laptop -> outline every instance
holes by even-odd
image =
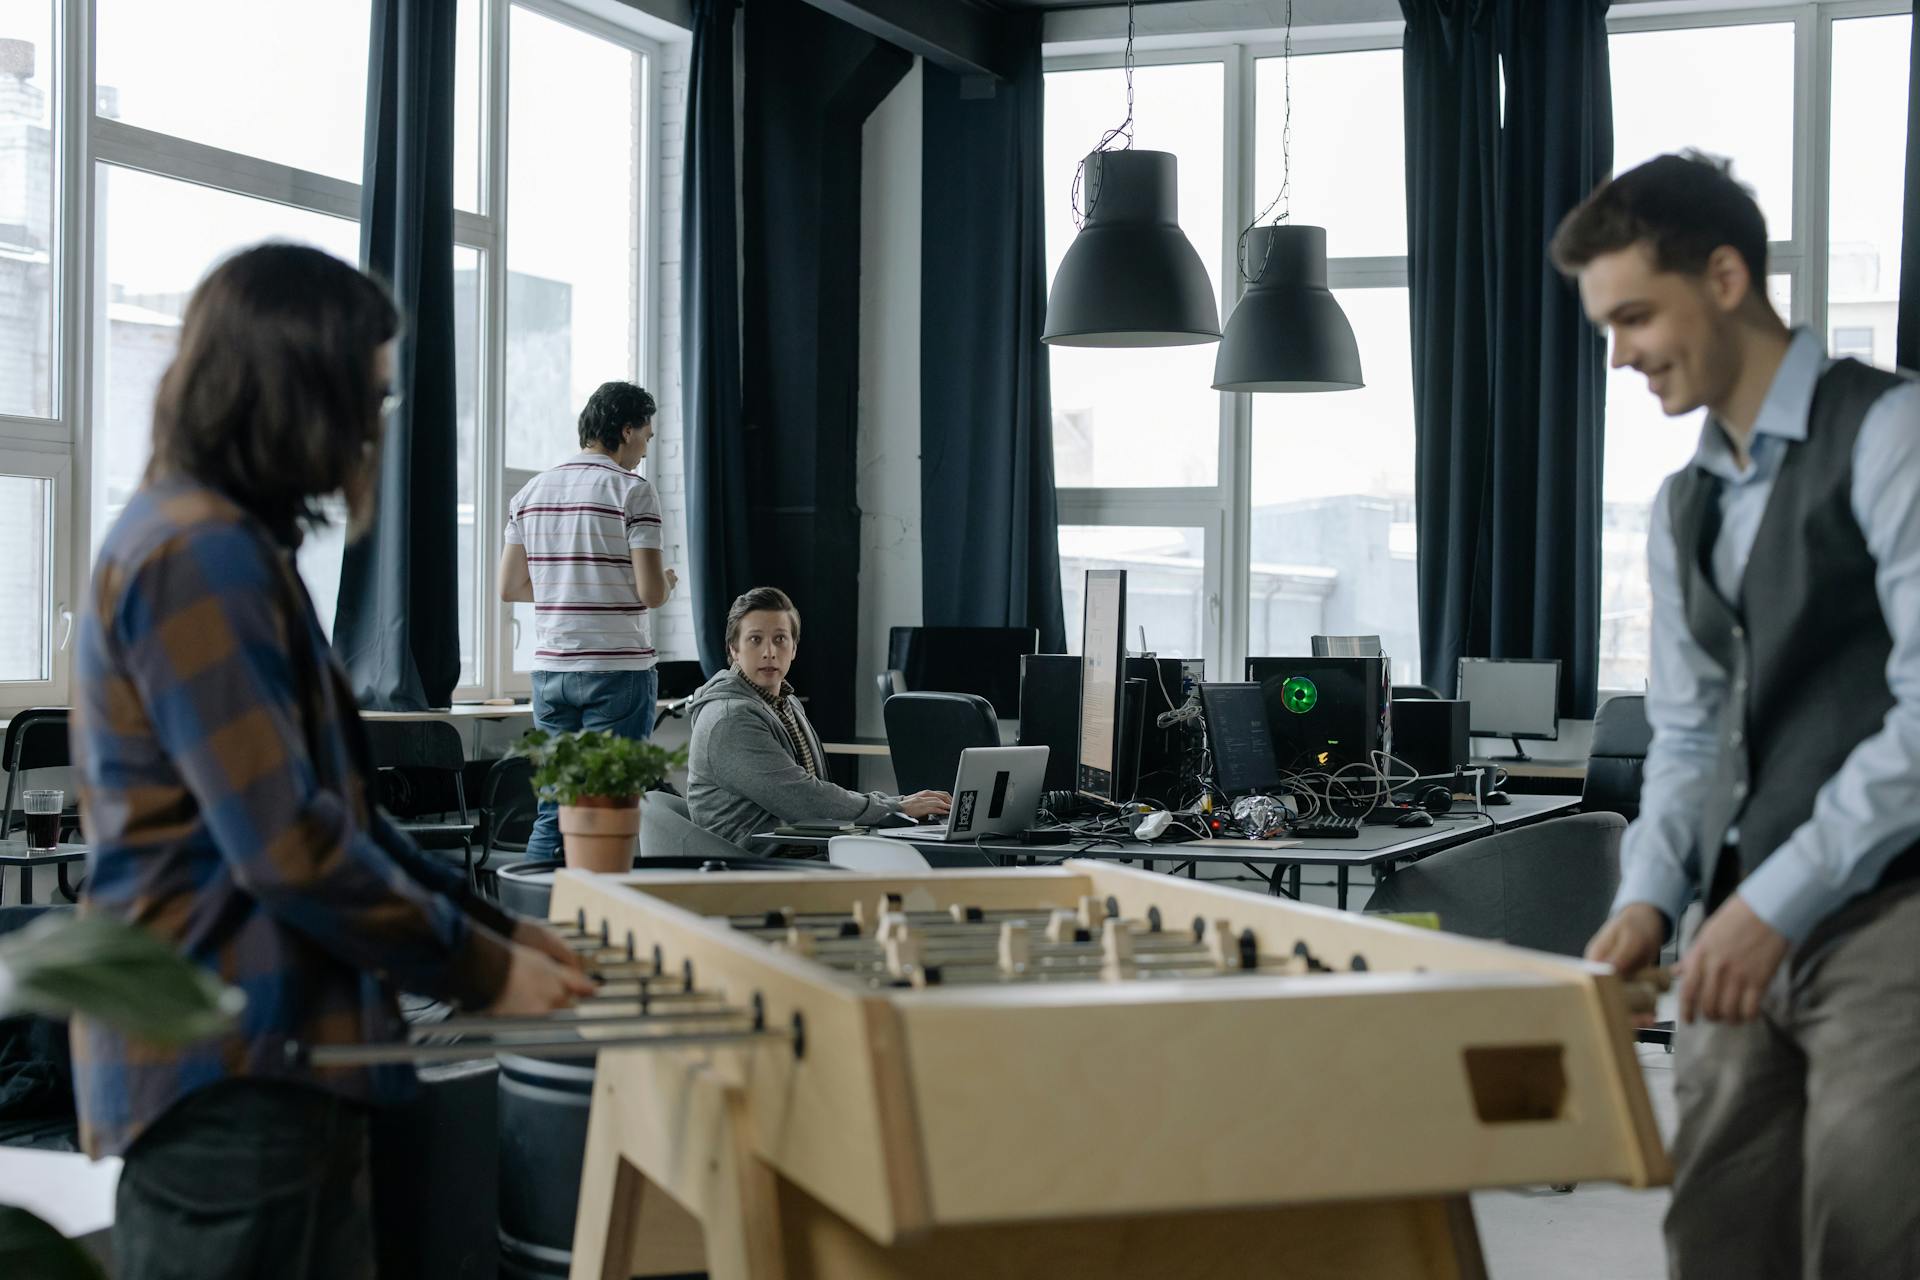
[[[879,830],[873,834],[922,842],[972,842],[987,836],[1011,836],[1033,825],[1044,785],[1049,749],[1046,745],[963,749],[952,791],[953,803],[945,824],[927,823]]]

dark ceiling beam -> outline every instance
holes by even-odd
[[[1001,31],[1003,13],[995,6],[970,0],[808,0],[813,6],[865,32],[960,74],[1009,78]]]

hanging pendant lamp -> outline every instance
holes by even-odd
[[[1351,325],[1327,285],[1326,231],[1321,227],[1305,225],[1272,225],[1254,227],[1247,233],[1247,261],[1264,264],[1258,274],[1249,278],[1245,293],[1231,315],[1217,354],[1213,385],[1216,390],[1240,392],[1306,392],[1350,390],[1364,385],[1357,343]]]
[[[1061,345],[1095,347],[1152,347],[1186,345],[1219,340],[1220,330],[1213,286],[1199,256],[1177,223],[1177,157],[1164,151],[1130,150],[1096,151],[1084,160],[1084,188],[1088,193],[1088,207],[1082,227],[1059,266],[1050,292],[1043,341]]]
[[[1042,340],[1055,345],[1118,348],[1189,345],[1220,340],[1219,316],[1213,286],[1196,251],[1179,227],[1177,215],[1177,159],[1172,153],[1133,149],[1133,5],[1129,0],[1125,66],[1127,115],[1120,125],[1106,133],[1075,174],[1073,206],[1080,228],[1052,282]]]
[[[1326,231],[1321,227],[1288,223],[1291,110],[1290,90],[1291,4],[1288,0],[1283,64],[1286,104],[1282,134],[1283,177],[1280,191],[1255,222],[1259,222],[1278,205],[1283,210],[1273,225],[1252,225],[1241,234],[1237,257],[1238,272],[1247,287],[1229,319],[1217,354],[1213,388],[1234,392],[1308,392],[1349,390],[1365,386],[1352,326],[1327,285]]]

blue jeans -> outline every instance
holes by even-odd
[[[658,686],[655,670],[636,671],[536,671],[532,673],[532,700],[534,727],[550,732],[600,730],[639,740],[648,738],[653,726]],[[542,800],[527,846],[528,859],[559,858],[558,805]]]

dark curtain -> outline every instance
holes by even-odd
[[[1906,134],[1903,224],[1896,347],[1896,364],[1903,369],[1920,370],[1920,21],[1913,21],[1910,39],[1910,67]]]
[[[1562,713],[1581,719],[1593,717],[1598,681],[1604,416],[1605,338],[1581,310],[1577,289],[1552,266],[1546,249],[1561,219],[1611,172],[1613,147],[1605,0],[1501,0],[1496,30],[1507,89],[1496,170],[1497,242],[1490,505],[1480,520],[1490,539],[1490,556],[1476,576],[1488,584],[1487,607],[1472,616],[1467,637],[1486,646],[1468,651],[1476,656],[1560,658]]]
[[[923,612],[926,625],[1036,627],[1042,652],[1064,652],[1065,634],[1060,578],[1048,360],[1041,338],[1047,298],[1043,181],[1044,116],[1039,13],[1005,19],[1016,62],[1010,83],[960,75],[928,63],[923,68],[921,423]]]
[[[853,735],[860,610],[860,518],[857,479],[863,124],[912,66],[912,56],[801,0],[756,0],[745,12],[742,201],[743,257],[741,383],[750,526],[747,562],[755,581],[782,587],[793,597],[806,623],[793,674],[794,685],[811,698],[809,717],[828,741]]]
[[[1401,0],[1407,23],[1404,63],[1422,667],[1426,683],[1452,694],[1460,656],[1560,658],[1562,715],[1592,716],[1597,686],[1605,352],[1603,336],[1584,319],[1575,289],[1552,268],[1546,249],[1559,222],[1612,168],[1611,110],[1604,0]],[[1503,63],[1506,77],[1505,121],[1498,93]]]
[[[1400,0],[1406,23],[1403,57],[1409,296],[1415,422],[1419,624],[1424,681],[1449,695],[1456,688],[1458,656],[1475,652],[1475,620],[1486,616],[1490,592],[1485,573],[1492,547],[1487,513],[1491,488],[1492,342],[1495,281],[1494,191],[1499,116],[1497,51],[1493,0]]]
[[[683,409],[686,440],[690,585],[699,658],[709,674],[726,667],[725,616],[733,598],[753,584],[748,552],[747,444],[742,420],[735,138],[734,43],[736,0],[695,0],[684,153],[681,284]]]
[[[385,432],[376,520],[366,536],[345,549],[332,642],[365,708],[412,710],[448,704],[460,672],[457,577],[444,569],[457,561],[456,482],[458,471],[453,287],[452,186],[455,11],[445,0],[374,0],[372,15],[362,203],[361,259],[365,270],[389,283],[404,319],[393,382],[404,401]]]

